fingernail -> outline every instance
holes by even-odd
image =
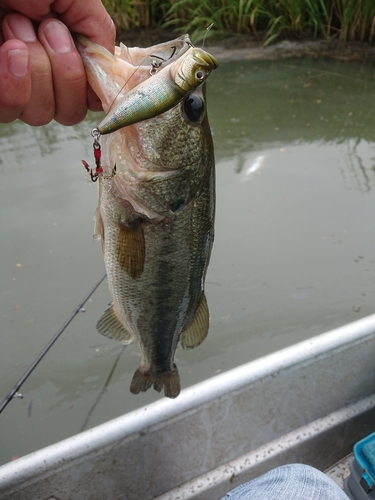
[[[10,73],[17,77],[23,77],[27,75],[28,69],[29,55],[27,50],[19,49],[8,50],[7,59],[7,63],[8,69]]]
[[[45,35],[48,43],[53,50],[58,53],[63,53],[70,52],[73,48],[73,43],[70,34],[68,30],[64,25],[59,22],[52,21],[47,24],[44,30]]]
[[[8,23],[11,30],[16,38],[25,42],[35,42],[36,38],[35,31],[32,24],[30,20],[18,14],[14,14],[9,16]]]

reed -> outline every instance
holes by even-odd
[[[127,30],[142,29],[154,30],[160,28],[189,33],[196,38],[202,38],[209,24],[214,23],[216,33],[222,34],[245,33],[252,33],[266,44],[285,38],[323,37],[329,39],[334,38],[344,41],[373,41],[375,36],[375,0],[103,0],[118,28]]]
[[[374,37],[375,21],[375,3],[370,1],[362,0],[336,0],[334,10],[336,17],[336,22],[338,26],[337,31],[338,31],[340,40],[345,40],[373,41]]]

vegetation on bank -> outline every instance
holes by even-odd
[[[104,0],[105,5],[119,29],[132,30],[146,29],[150,30],[161,29],[174,30],[179,33],[188,32],[196,38],[201,38],[210,24],[214,23],[214,34],[252,33],[259,40],[266,44],[287,37],[299,38],[316,37],[346,41],[373,41],[375,37],[375,0]]]

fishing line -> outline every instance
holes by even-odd
[[[145,61],[150,57],[155,57],[164,61],[164,59],[160,58],[157,56],[150,54],[145,57],[144,58],[135,68],[127,80],[120,89],[114,99],[109,109],[108,110],[107,114],[110,114],[109,113],[113,107],[118,97],[125,87],[137,72],[144,64]],[[158,66],[155,62],[155,66],[154,67],[152,63],[151,66],[152,69],[150,70],[151,72],[153,68],[157,70],[160,65],[163,63],[161,62]],[[154,73],[150,73],[152,77]]]
[[[16,394],[22,385],[33,371],[45,355],[55,342],[65,330],[79,312],[81,312],[82,308],[106,277],[106,273],[105,273],[99,280],[92,288],[84,298],[75,308],[69,317],[58,330],[40,353],[26,371],[13,388],[4,399],[0,405],[0,414],[7,405],[13,398]]]
[[[80,432],[83,432],[86,428],[89,422],[91,416],[101,399],[104,394],[110,383],[116,368],[117,368],[118,364],[123,353],[126,348],[126,345],[123,345],[121,350],[117,356],[114,363],[100,392],[97,397],[88,413],[80,430]]]
[[[106,114],[110,114],[109,113],[113,107],[118,97],[128,83],[131,79],[136,73],[143,64],[143,62],[148,58],[146,57],[145,57],[140,64],[136,67],[127,80],[120,89],[117,94],[114,98]]]
[[[206,29],[203,39],[202,44],[202,50],[204,47],[205,42],[208,32],[213,28],[214,24],[214,23],[211,23]]]

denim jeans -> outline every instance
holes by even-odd
[[[292,464],[279,467],[230,491],[222,500],[226,499],[235,500],[348,500],[347,496],[334,481],[321,472],[309,466],[300,464]]]

